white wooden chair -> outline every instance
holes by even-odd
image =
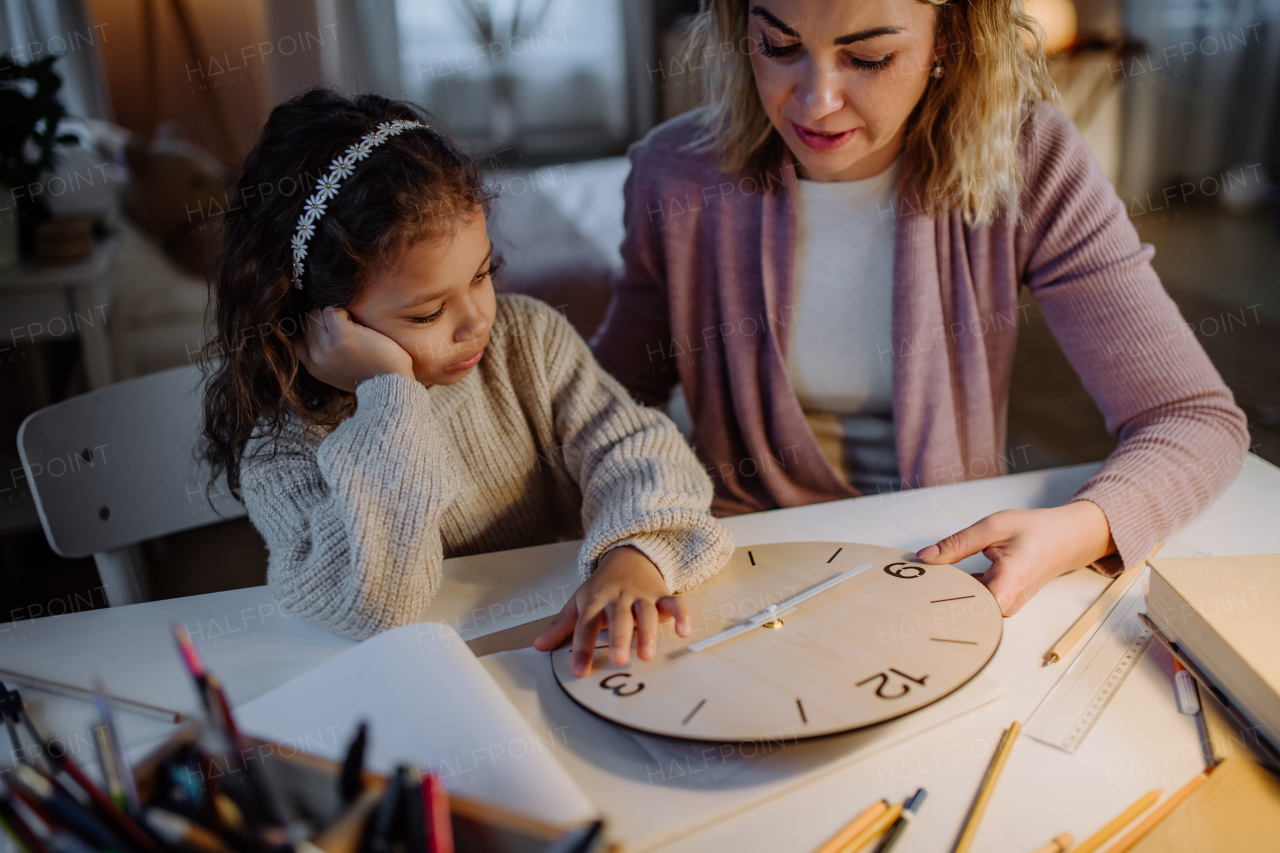
[[[111,607],[148,600],[148,586],[138,543],[157,537],[246,515],[243,506],[229,495],[223,476],[206,493],[207,467],[195,459],[194,450],[201,426],[202,376],[198,366],[191,364],[109,385],[39,410],[26,418],[19,429],[17,442],[23,469],[49,545],[59,555],[70,558],[93,555]]]

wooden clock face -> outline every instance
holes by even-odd
[[[953,692],[979,672],[995,653],[1002,635],[1002,617],[996,600],[978,580],[952,565],[921,565],[910,553],[880,546],[834,542],[794,542],[741,547],[719,573],[684,595],[690,605],[693,630],[688,638],[675,635],[673,623],[664,623],[654,659],[641,662],[632,649],[630,662],[620,667],[609,662],[606,640],[598,640],[592,675],[577,679],[570,670],[571,650],[568,646],[551,653],[555,677],[570,697],[589,710],[625,726],[661,735],[712,741],[782,741],[825,735],[879,723],[915,711]],[[687,648],[743,624],[771,604],[776,605],[869,562],[870,566],[800,602],[781,618],[781,627],[755,626],[697,651]]]

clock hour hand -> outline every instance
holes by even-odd
[[[745,622],[720,632],[686,647],[691,651],[697,652],[718,644],[787,614],[803,601],[828,589],[872,567],[872,563],[865,563],[833,577],[813,587],[776,604],[771,604],[763,610],[747,618]]]

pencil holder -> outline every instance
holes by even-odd
[[[407,838],[393,838],[380,849],[370,838],[370,823],[388,785],[388,777],[365,770],[360,773],[361,792],[350,804],[341,796],[342,765],[280,744],[244,736],[238,754],[216,755],[201,745],[201,724],[195,722],[181,729],[134,768],[141,803],[181,813],[202,826],[215,826],[222,837],[233,839],[227,848],[216,853],[256,853],[251,843],[237,849],[235,838],[257,822],[268,809],[288,816],[290,838],[279,839],[293,844],[297,853],[416,853]],[[585,853],[605,850],[595,827],[553,825],[464,796],[448,795],[453,846],[456,853]],[[215,853],[214,848],[205,845],[202,853]]]

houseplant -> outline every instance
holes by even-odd
[[[56,143],[77,141],[74,136],[58,136],[58,124],[67,112],[57,96],[63,80],[51,70],[57,58],[52,56],[26,64],[15,62],[9,54],[0,54],[0,266],[15,263],[19,254],[30,255],[33,244],[36,224],[51,217],[49,208],[39,193],[28,192],[27,188],[39,183],[41,174],[55,165],[57,160]]]

